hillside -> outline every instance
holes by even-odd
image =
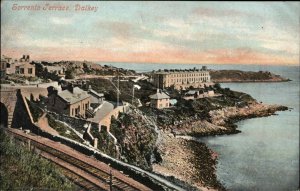
[[[219,82],[217,83],[224,82],[273,82],[279,82],[290,81],[290,80],[280,76],[267,71],[262,71],[256,72],[250,71],[230,70],[210,70],[211,80],[214,82]]]
[[[0,190],[42,190],[78,190],[79,188],[66,178],[58,167],[53,164],[45,159],[27,149],[27,148],[16,142],[12,139],[5,133],[3,129],[0,129],[0,165]]]

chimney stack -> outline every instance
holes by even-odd
[[[73,93],[73,88],[74,88],[73,84],[69,84],[68,86],[68,90],[72,93]]]
[[[58,91],[57,89],[52,86],[49,86],[47,89],[48,93],[48,97],[53,94],[57,95]]]

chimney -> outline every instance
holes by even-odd
[[[48,97],[53,94],[57,95],[58,91],[57,89],[52,86],[49,86],[47,89],[48,93]]]
[[[69,84],[68,87],[68,92],[69,90],[72,94],[73,92],[73,88],[74,88],[73,84]]]

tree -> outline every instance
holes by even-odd
[[[221,89],[221,85],[218,83],[217,82],[214,86],[215,89],[220,90]]]
[[[68,68],[65,73],[66,74],[65,78],[66,76],[66,79],[74,79],[75,77],[75,71],[72,67],[71,69],[69,68]]]

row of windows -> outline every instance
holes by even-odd
[[[207,77],[202,77],[200,78],[190,78],[178,79],[174,79],[168,80],[168,83],[171,83],[180,82],[178,83],[183,82],[193,82],[198,81],[196,82],[201,81],[206,81],[204,80],[208,81],[210,79]]]
[[[16,73],[23,74],[25,73],[25,69],[23,68],[16,67]],[[32,68],[28,68],[28,70],[27,68],[28,74],[32,74],[33,73],[33,69]]]
[[[196,76],[194,77],[203,76],[207,76],[210,74],[206,73],[193,73],[191,74],[171,74],[167,76],[170,77],[191,77],[194,76],[192,77]]]

